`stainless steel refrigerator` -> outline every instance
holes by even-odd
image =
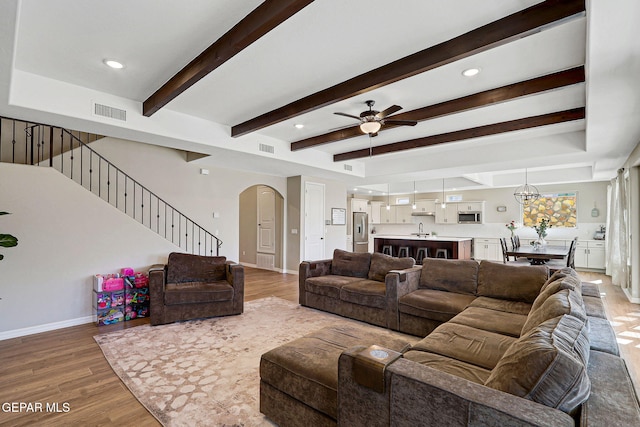
[[[353,212],[353,225],[352,229],[353,239],[353,252],[368,252],[369,237],[368,234],[368,217],[367,213],[359,212]]]

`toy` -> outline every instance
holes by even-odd
[[[118,292],[112,294],[112,301],[111,303],[112,307],[120,306],[124,305],[124,292]]]
[[[97,309],[107,309],[111,307],[111,294],[107,292],[98,292],[96,295],[96,305]]]

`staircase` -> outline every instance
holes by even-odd
[[[103,137],[102,136],[41,124],[0,117],[0,162],[46,167],[52,167],[75,182],[188,253],[200,255],[218,255],[222,241],[189,218],[92,149],[89,144]]]

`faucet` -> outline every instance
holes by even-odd
[[[419,235],[423,233],[423,224],[421,221],[418,225],[419,229],[418,235],[419,233]]]

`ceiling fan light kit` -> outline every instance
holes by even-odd
[[[399,105],[394,105],[382,111],[373,110],[372,108],[375,103],[372,99],[365,102],[369,109],[363,112],[359,116],[338,112],[334,113],[334,114],[356,119],[360,122],[360,130],[371,137],[377,136],[378,131],[385,125],[408,126],[415,126],[418,121],[408,120],[393,120],[390,115],[402,109]]]

